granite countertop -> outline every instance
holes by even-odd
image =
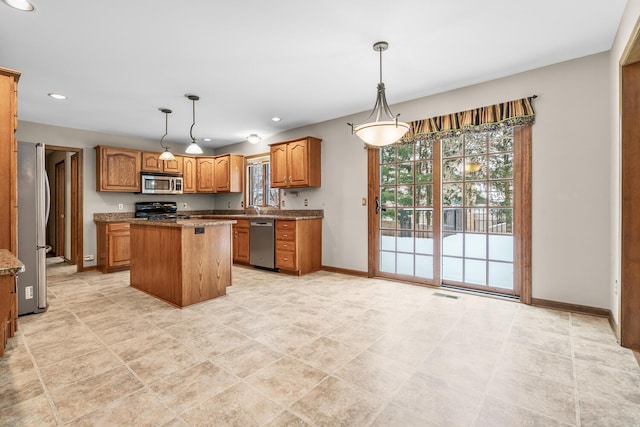
[[[0,275],[14,275],[21,272],[25,272],[25,267],[23,263],[16,258],[11,252],[5,249],[0,249]]]
[[[220,210],[198,211],[177,211],[178,214],[188,215],[193,219],[206,219],[210,220],[235,219],[253,219],[257,218],[268,219],[284,219],[295,220],[320,219],[324,217],[323,210],[290,210],[268,209],[262,210],[262,213],[258,215],[252,208],[247,210]],[[146,218],[136,218],[134,212],[115,212],[111,213],[94,213],[94,222],[133,222],[146,221]]]
[[[185,228],[200,227],[215,226],[235,224],[236,220],[208,219],[199,219],[196,218],[192,219],[165,220],[143,221],[138,221],[133,224],[143,226],[157,226],[164,227]]]

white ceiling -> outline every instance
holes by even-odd
[[[33,0],[35,13],[20,12],[0,2],[0,66],[23,72],[19,85],[19,119],[29,121],[115,134],[157,139],[164,133],[164,116],[157,108],[170,108],[168,141],[187,143],[192,118],[191,102],[183,96],[188,93],[197,94],[195,138],[214,138],[203,146],[221,146],[243,140],[250,132],[266,136],[285,130],[372,109],[375,98],[379,60],[371,45],[382,39],[391,45],[383,55],[383,76],[390,104],[426,96],[610,49],[625,6],[626,0],[547,0],[525,1],[503,0],[330,0],[318,1],[282,0],[269,1],[169,0]],[[67,101],[56,101],[46,96],[50,91],[68,95]],[[280,123],[271,122],[273,116],[283,117]]]

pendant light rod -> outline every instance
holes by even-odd
[[[193,119],[192,124],[190,128],[190,136],[193,142],[195,143],[195,139],[192,132],[193,128],[195,125],[195,101],[200,100],[199,96],[191,94],[185,96],[189,99],[192,100],[192,117]]]
[[[168,150],[169,148],[170,147],[164,145],[163,142],[164,138],[168,135],[168,115],[172,113],[172,110],[165,108],[159,108],[160,111],[165,114],[165,132],[163,136],[162,136],[160,140],[160,144],[163,149]]]

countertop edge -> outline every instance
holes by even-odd
[[[8,250],[4,249],[0,249],[0,275],[14,275],[21,272],[25,272],[25,267],[23,263],[17,258]]]

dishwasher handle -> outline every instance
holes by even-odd
[[[251,221],[250,224],[250,226],[255,227],[273,227],[273,221]]]

